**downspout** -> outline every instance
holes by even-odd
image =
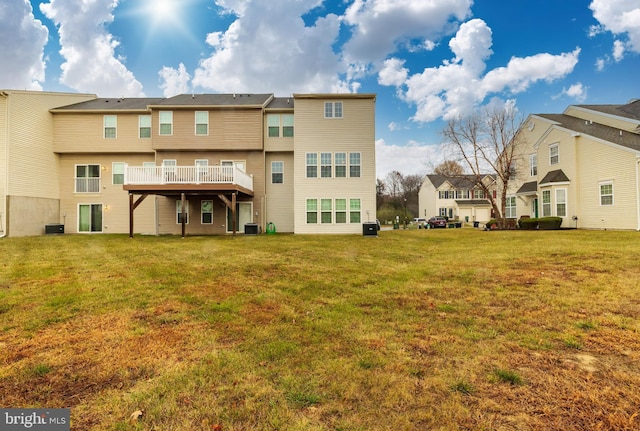
[[[0,227],[1,231],[0,238],[4,238],[7,234],[7,199],[9,188],[8,190],[9,171],[8,173],[9,161],[9,108],[10,110],[8,98],[9,94],[4,91],[0,91],[0,97],[4,97],[6,100],[5,125],[4,123],[5,131],[5,166],[4,191],[3,195],[4,203],[4,214],[2,214],[1,221],[2,225]]]

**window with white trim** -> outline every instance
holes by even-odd
[[[506,197],[505,206],[505,218],[512,218],[510,219],[516,218],[516,197],[514,196],[508,196]]]
[[[343,224],[347,223],[347,199],[335,199],[335,222],[338,224]]]
[[[321,199],[321,223],[324,224],[328,224],[332,223],[332,199]]]
[[[335,174],[335,178],[346,178],[347,174],[347,168],[346,170],[347,164],[346,153],[342,152],[339,152],[334,154]]]
[[[361,200],[359,199],[350,199],[350,212],[349,210],[350,218],[350,223],[360,223],[361,221]]]
[[[485,199],[485,194],[484,190],[480,189],[474,189],[473,192],[473,199]]]
[[[208,135],[209,131],[209,111],[195,111],[195,135],[204,136]]]
[[[117,115],[103,115],[104,127],[104,139],[115,139],[117,136]]]
[[[552,215],[551,212],[551,191],[549,190],[543,190],[542,193],[542,216],[545,217],[549,217]]]
[[[566,195],[566,189],[556,189],[556,214],[554,214],[558,217],[566,217],[567,212]]]
[[[292,114],[282,114],[282,136],[285,137],[294,137],[294,115]]]
[[[83,233],[102,232],[103,224],[103,204],[80,204],[78,207],[78,232]]]
[[[320,170],[322,178],[331,178],[332,174],[332,153],[320,153],[320,161],[321,165]]]
[[[537,154],[532,154],[529,156],[530,172],[530,176],[537,176]]]
[[[76,165],[75,168],[76,173],[75,176],[75,193],[100,193],[100,176],[101,168],[99,164],[92,165]]]
[[[267,119],[268,137],[280,137],[280,114],[268,114]]]
[[[173,111],[159,111],[159,135],[172,135]]]
[[[549,146],[549,163],[550,165],[554,165],[559,163],[559,146],[558,144],[554,144]]]
[[[324,107],[324,118],[343,118],[343,102],[325,102]]]
[[[139,138],[144,139],[151,138],[151,134],[152,116],[150,115],[139,115],[138,118]]]
[[[282,161],[272,161],[271,164],[271,183],[274,184],[282,184],[283,182],[283,178],[284,162]]]
[[[306,153],[306,178],[317,178],[318,174],[318,157],[317,153]]]
[[[614,193],[613,182],[609,181],[607,182],[602,182],[599,184],[600,202],[600,206],[614,206]]]
[[[213,201],[211,200],[202,200],[201,203],[201,224],[212,224],[213,222]]]
[[[181,225],[182,221],[182,200],[178,199],[180,200],[176,200],[176,223]],[[185,224],[189,224],[189,202],[185,200]]]
[[[317,199],[306,199],[306,220],[307,224],[318,224],[318,204]]]
[[[112,165],[112,184],[115,185],[119,185],[124,184],[124,175],[126,163],[122,162],[113,162]]]
[[[358,153],[349,153],[349,176],[352,178],[359,178],[361,175],[361,153],[357,152]]]

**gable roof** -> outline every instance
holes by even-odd
[[[266,107],[266,109],[276,109],[280,110],[285,109],[294,109],[294,98],[274,97],[269,103]]]
[[[640,152],[640,134],[633,133],[628,131],[622,131],[618,128],[608,126],[563,114],[536,114],[536,116],[552,121],[565,128],[575,132],[587,135]]]
[[[517,191],[516,194],[529,194],[536,193],[537,191],[537,181],[533,181],[531,182],[527,182],[523,184],[522,185]]]
[[[475,175],[461,175],[451,176],[436,174],[431,174],[427,175],[428,180],[429,179],[436,189],[446,182],[447,182],[453,187],[457,189],[471,189],[477,185],[478,181]],[[489,177],[495,180],[495,175],[487,174],[482,177],[484,178]]]
[[[640,120],[640,99],[635,99],[624,105],[615,105],[611,104],[607,105],[574,105],[581,108],[616,116],[636,120]]]

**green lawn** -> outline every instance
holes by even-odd
[[[71,407],[73,430],[528,430],[639,430],[640,426],[640,236],[639,232],[541,231],[486,232],[470,229],[382,231],[379,237],[269,235],[228,237],[54,236],[0,240],[0,407]]]

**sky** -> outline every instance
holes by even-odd
[[[573,104],[621,104],[640,97],[640,0],[220,0],[1,0],[0,13],[0,88],[90,93],[103,97],[169,97],[183,93],[272,93],[283,98],[294,93],[376,93],[376,163],[378,179],[395,170],[405,174],[427,174],[447,156],[441,132],[447,120],[472,114],[485,105],[514,104],[521,116],[538,113],[560,113]]]

